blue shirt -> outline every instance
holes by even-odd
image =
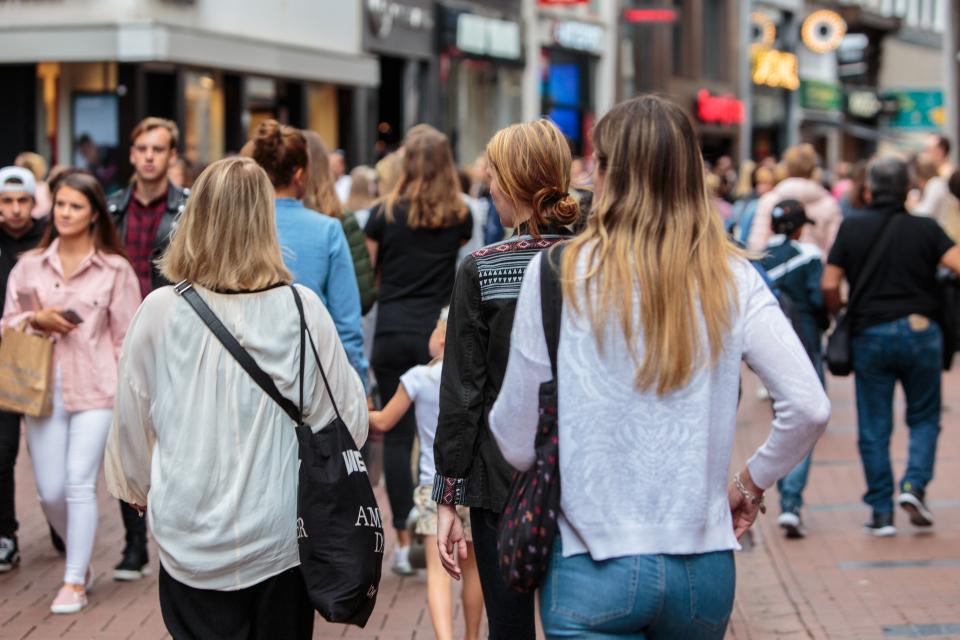
[[[368,363],[364,355],[360,299],[352,257],[340,222],[303,206],[301,201],[290,198],[276,198],[276,225],[284,261],[297,283],[306,286],[316,292],[330,313],[349,361],[366,387]]]

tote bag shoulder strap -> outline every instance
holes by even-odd
[[[542,321],[550,360],[553,379],[557,379],[557,356],[560,334],[560,326],[563,302],[559,273],[562,255],[565,243],[561,243],[544,252],[542,256],[540,277]]]
[[[333,394],[327,377],[319,357],[312,335],[306,326],[303,305],[300,296],[295,287],[291,284],[291,288],[300,316],[302,330],[308,339],[315,358],[316,364],[323,381],[327,393],[333,406],[337,418],[342,421],[342,417]],[[301,393],[302,395],[303,375],[303,363],[301,359]],[[302,347],[301,353],[304,352]]]
[[[263,371],[252,357],[228,330],[195,289],[190,282],[184,281],[175,286],[175,290],[193,309],[224,347],[261,389],[279,405],[296,424],[301,424],[301,417],[302,413],[294,403],[282,395],[271,377]],[[303,350],[301,348],[301,393],[300,404],[302,409]],[[301,332],[301,342],[303,345],[303,336]]]

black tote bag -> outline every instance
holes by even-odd
[[[295,421],[299,455],[298,500],[295,530],[298,540],[300,566],[312,605],[328,622],[365,626],[375,606],[379,587],[384,547],[384,534],[380,512],[362,457],[341,416],[312,338],[306,326],[302,302],[295,287],[290,287],[300,314],[300,346],[299,408],[280,393],[271,377],[262,370],[210,309],[189,282],[181,282],[175,289],[191,306],[223,345],[261,388]],[[337,417],[315,434],[302,419],[305,360],[307,339]]]

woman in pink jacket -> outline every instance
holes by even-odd
[[[37,249],[25,254],[10,273],[2,322],[4,330],[28,324],[32,331],[48,333],[55,338],[53,412],[45,418],[26,417],[26,435],[41,505],[51,525],[66,542],[66,564],[64,583],[51,606],[52,613],[76,613],[85,607],[93,575],[90,565],[97,523],[96,483],[111,423],[119,356],[126,329],[141,300],[135,272],[125,257],[98,181],[91,175],[79,173],[63,178],[53,195],[53,219]]]

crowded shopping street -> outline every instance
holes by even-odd
[[[951,0],[248,0],[0,1],[0,455],[0,640],[301,640],[342,638],[468,640],[644,640],[960,638],[960,3]]]

